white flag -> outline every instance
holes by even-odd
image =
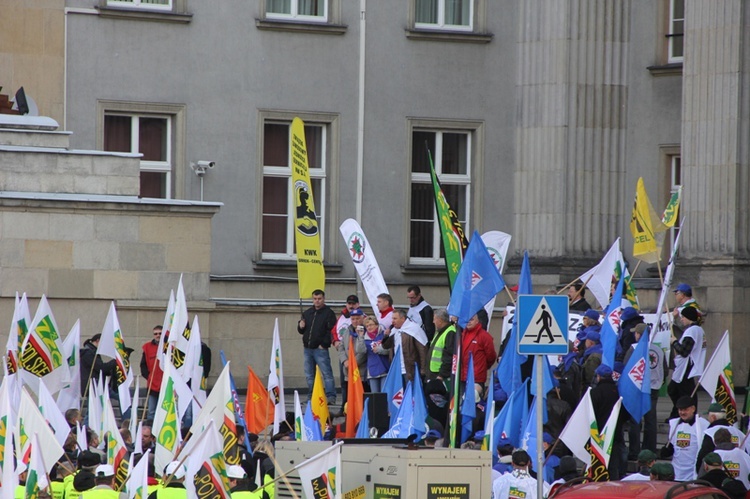
[[[97,436],[101,436],[102,426],[102,418],[104,407],[104,392],[109,389],[103,378],[103,374],[100,372],[98,381],[91,377],[89,383],[88,408],[88,426]]]
[[[728,329],[722,337],[711,358],[705,367],[699,382],[712,397],[713,402],[719,401],[724,408],[731,425],[736,419],[736,402],[733,384],[733,371],[731,359],[731,352],[729,342]]]
[[[274,406],[274,415],[273,434],[278,433],[281,423],[286,419],[286,413],[284,395],[282,350],[281,352],[278,318],[276,318],[274,328],[272,350],[270,360],[268,384],[267,387],[268,393]]]
[[[208,425],[202,433],[193,437],[196,441],[188,455],[186,463],[187,468],[185,485],[188,491],[187,497],[208,497],[222,499],[230,499],[228,479],[224,467],[222,456],[223,451],[222,438],[213,421],[209,421]],[[201,484],[201,494],[196,493],[196,483]],[[221,464],[217,468],[217,462]]]
[[[327,497],[331,499],[341,499],[342,494],[340,488],[342,476],[341,473],[341,447],[344,442],[340,442],[312,457],[297,466],[303,492],[308,499],[319,497]],[[327,495],[323,495],[321,491],[326,491]]]
[[[37,497],[40,490],[43,490],[49,487],[49,480],[46,472],[53,467],[45,465],[43,449],[37,434],[35,432],[31,437],[31,453],[25,487],[25,497]],[[5,497],[11,497],[10,495]]]
[[[40,380],[38,404],[40,411],[54,432],[55,438],[61,446],[63,446],[70,432],[70,427],[64,415],[58,407],[55,401],[47,389],[45,381]]]
[[[494,263],[500,274],[503,274],[503,268],[506,262],[506,256],[508,251],[512,236],[500,231],[488,231],[480,236],[485,245]],[[484,307],[488,314],[489,321],[491,319],[494,307],[496,296],[493,296],[491,300]]]
[[[388,289],[372,249],[363,231],[357,221],[353,219],[348,219],[343,222],[339,228],[345,243],[347,247],[348,253],[361,280],[371,306],[373,310],[377,311],[377,296],[382,293],[389,293]]]
[[[180,423],[177,413],[174,388],[176,375],[170,362],[166,359],[164,372],[158,398],[152,431],[156,437],[154,462],[156,474],[162,475],[167,465],[172,459],[181,440]],[[169,345],[166,358],[171,358],[172,345]]]
[[[7,376],[0,386],[0,442],[3,448],[0,454],[0,467],[2,471],[0,484],[3,486],[0,491],[4,489],[11,492],[10,498],[18,482],[17,474],[15,473],[14,462],[14,447],[12,443],[12,438],[16,424],[14,416],[11,407],[12,407],[10,395],[9,379]]]
[[[30,458],[31,444],[31,438],[34,433],[38,434],[40,441],[45,443],[41,448],[45,465],[45,470],[48,474],[57,461],[64,453],[63,449],[57,441],[52,430],[26,389],[21,389],[21,399],[18,414],[18,420],[14,432],[16,447],[16,455],[18,459],[17,472],[27,466]]]
[[[135,436],[139,418],[138,414],[140,402],[139,389],[140,391],[140,376],[136,375],[135,378],[135,387],[133,397],[131,416],[129,428],[130,434]]]
[[[190,382],[190,386],[192,393],[191,397],[194,415],[199,413],[207,398],[203,377],[203,366],[201,336],[198,317],[196,314],[193,321],[188,347],[185,358],[186,370],[185,372],[186,376],[185,380]]]
[[[22,380],[36,392],[38,392],[39,379],[44,379],[51,393],[56,393],[69,382],[69,369],[63,353],[62,340],[53,314],[45,295],[43,294],[21,349],[20,359],[22,366]]]
[[[160,367],[164,365],[164,355],[167,349],[165,342],[169,334],[169,328],[170,328],[175,308],[175,299],[174,290],[170,290],[170,295],[163,323],[162,334],[159,341],[159,345],[157,351],[157,357]]]
[[[81,426],[77,420],[76,424],[77,428],[76,441],[79,448],[81,452],[88,450],[87,427],[86,425]]]
[[[63,343],[63,353],[67,361],[69,370],[70,380],[69,384],[60,390],[57,399],[57,404],[61,411],[65,411],[72,408],[79,409],[81,404],[81,386],[80,363],[80,318],[73,326],[65,339]]]
[[[589,387],[582,398],[578,405],[560,434],[559,438],[578,459],[586,463],[590,463],[590,453],[585,447],[595,430],[598,436],[598,429],[592,404],[590,394],[591,388]]]
[[[599,455],[599,460],[603,463],[605,467],[609,466],[615,431],[622,403],[622,397],[620,397],[613,408],[611,413],[603,430],[600,431],[599,438],[591,438],[591,451]]]
[[[126,487],[129,499],[146,499],[148,496],[148,465],[150,448],[140,459],[136,465],[132,469],[129,477],[126,483]]]
[[[168,330],[168,335],[163,333],[163,337],[168,336],[165,340],[174,346],[174,350],[172,356],[172,362],[174,371],[187,381],[188,377],[186,370],[185,357],[188,350],[190,333],[188,312],[186,302],[186,298],[181,274],[175,299],[174,312]],[[165,363],[162,360],[162,370]]]
[[[625,263],[620,250],[620,240],[619,236],[599,263],[579,277],[580,282],[586,283],[586,287],[590,290],[602,307],[606,307],[609,303],[610,299],[610,292],[618,261],[623,269],[625,269]]]
[[[304,422],[304,418],[301,407],[299,395],[297,389],[294,392],[294,411],[295,417],[294,421],[295,425],[295,440],[299,441],[303,441],[308,440],[307,438],[305,426]]]

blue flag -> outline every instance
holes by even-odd
[[[365,399],[363,411],[361,419],[356,433],[355,438],[362,439],[370,439],[369,430],[369,420],[368,407],[370,398],[369,397]]]
[[[620,315],[622,308],[622,296],[625,277],[623,273],[610,302],[604,313],[604,318],[600,333],[602,349],[602,364],[606,365],[614,369],[616,351],[618,340],[618,332],[620,324]]]
[[[521,355],[517,353],[518,335],[518,327],[517,322],[518,314],[515,313],[509,339],[506,346],[497,368],[497,375],[501,386],[504,391],[509,394],[513,393],[522,383],[521,374],[521,366],[527,359],[526,355]],[[518,283],[518,294],[531,294],[532,290],[532,286],[528,252],[525,252]]]
[[[424,391],[422,385],[420,375],[415,375],[413,387],[413,396],[409,398],[404,398],[404,403],[412,405],[411,417],[407,436],[413,434],[417,435],[416,441],[421,440],[426,433],[426,421],[428,416],[426,402],[424,396]],[[415,373],[419,372],[419,367],[415,364]]]
[[[618,382],[619,393],[623,398],[623,405],[628,412],[636,421],[640,421],[651,408],[650,385],[649,340],[648,330],[641,337],[628,361]]]
[[[391,425],[388,431],[383,434],[382,438],[407,438],[409,434],[409,428],[413,418],[412,414],[413,410],[412,397],[412,382],[408,381],[404,393],[404,397],[396,415],[395,421]]]
[[[513,393],[513,405],[505,421],[505,424],[501,433],[517,448],[521,446],[523,426],[528,416],[529,407],[528,398],[528,388],[526,382]]]
[[[394,359],[390,367],[383,384],[383,391],[387,394],[388,404],[387,404],[390,417],[390,427],[394,424],[404,397],[404,390],[402,372],[402,364],[400,352],[397,348],[394,355]]]
[[[246,450],[252,455],[253,453],[250,447],[249,437],[242,409],[237,392],[235,383],[231,371],[229,374],[231,391],[234,407],[235,421],[237,425],[241,425],[244,429],[245,436],[244,443]],[[220,349],[220,358],[223,366],[226,366],[227,362],[224,352]]]
[[[312,411],[311,403],[308,400],[303,418],[304,420],[305,429],[306,433],[306,437],[308,441],[322,441],[323,439],[320,423],[316,421]]]
[[[458,326],[465,327],[468,321],[474,315],[501,290],[504,288],[505,284],[478,232],[475,231],[465,255],[454,284],[447,310],[450,315],[458,317]]]
[[[523,433],[521,447],[525,449],[531,458],[531,469],[536,469],[536,454],[537,438],[540,438],[537,434],[537,397],[534,397],[523,424]],[[541,404],[544,408],[544,403]]]
[[[559,385],[559,382],[552,376],[548,356],[543,354],[542,359],[543,370],[542,368],[542,376],[543,394],[537,394],[537,363],[535,360],[533,367],[530,390],[531,395],[536,396],[540,395],[546,398],[548,392]]]
[[[467,378],[464,392],[464,396],[461,407],[461,415],[462,419],[461,426],[461,437],[460,441],[462,444],[472,436],[473,423],[476,416],[476,396],[474,388],[474,370],[473,355],[470,353],[468,365]]]
[[[509,396],[507,401],[493,421],[493,426],[491,448],[493,459],[498,457],[497,452],[497,446],[500,438],[507,438],[513,443],[514,447],[518,447],[517,442],[521,440],[518,436],[520,432],[520,422],[518,427],[511,437],[507,429],[513,425],[508,422],[512,419],[521,420],[522,416],[520,412],[521,408],[521,397],[526,394],[527,387],[525,383]]]

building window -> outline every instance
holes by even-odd
[[[112,7],[134,8],[138,9],[151,10],[170,11],[173,9],[172,0],[107,0],[107,6]]]
[[[667,36],[668,42],[668,63],[682,62],[684,53],[684,28],[685,0],[669,0],[669,23]]]
[[[170,116],[105,113],[104,118],[103,150],[113,152],[141,153],[140,196],[148,198],[171,198],[172,174],[172,120]]]
[[[261,249],[263,260],[295,259],[294,211],[296,207],[293,192],[290,152],[291,118],[275,118],[270,115],[262,121],[262,161],[263,167]],[[332,131],[331,120],[317,121],[300,116],[305,122],[305,138],[308,156],[308,166],[313,193],[314,207],[320,231],[321,250],[324,250],[327,197],[327,179],[329,168],[329,154]]]
[[[328,21],[328,0],[266,0],[266,16],[269,18],[307,21],[324,22]]]
[[[472,30],[473,26],[473,6],[474,0],[416,0],[415,7],[415,28],[437,28],[451,30]]]
[[[410,217],[410,241],[409,254],[411,263],[433,264],[438,263],[443,259],[442,241],[435,208],[434,193],[430,175],[428,149],[432,157],[434,166],[441,183],[443,191],[452,209],[456,212],[463,227],[467,231],[470,211],[470,194],[473,132],[469,130],[458,130],[446,129],[440,130],[415,127],[411,133],[411,194]]]

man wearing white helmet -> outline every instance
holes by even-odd
[[[96,468],[94,473],[95,477],[95,487],[82,493],[81,498],[84,499],[127,499],[127,494],[119,492],[115,490],[115,470],[110,464],[101,464]]]
[[[187,469],[185,464],[178,461],[172,461],[166,466],[163,478],[165,481],[169,477],[169,482],[164,485],[164,487],[153,492],[148,497],[148,499],[185,499],[188,497],[184,482]]]

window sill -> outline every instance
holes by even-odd
[[[267,269],[290,270],[296,271],[297,267],[297,263],[296,259],[290,260],[278,260],[262,259],[253,261],[254,268],[259,269]],[[337,263],[332,263],[324,262],[324,269],[332,271],[341,271],[343,268],[343,264]]]
[[[432,274],[436,275],[440,274],[447,277],[446,267],[445,264],[420,264],[410,263],[405,265],[401,265],[401,269],[404,274]]]
[[[189,13],[179,13],[138,9],[116,8],[112,7],[98,6],[99,15],[104,18],[147,21],[175,23],[186,24],[191,22],[193,14]]]
[[[322,23],[295,21],[268,19],[256,19],[256,27],[261,30],[292,32],[298,32],[314,34],[342,35],[346,33],[348,26],[339,24]]]
[[[456,31],[407,28],[405,30],[407,38],[412,40],[427,41],[441,41],[448,42],[471,43],[484,44],[489,43],[493,39],[494,35],[490,33],[480,33]]]
[[[683,63],[679,62],[677,63],[672,63],[661,65],[648,66],[647,69],[650,71],[651,75],[656,77],[663,76],[677,76],[682,75],[683,69]]]

